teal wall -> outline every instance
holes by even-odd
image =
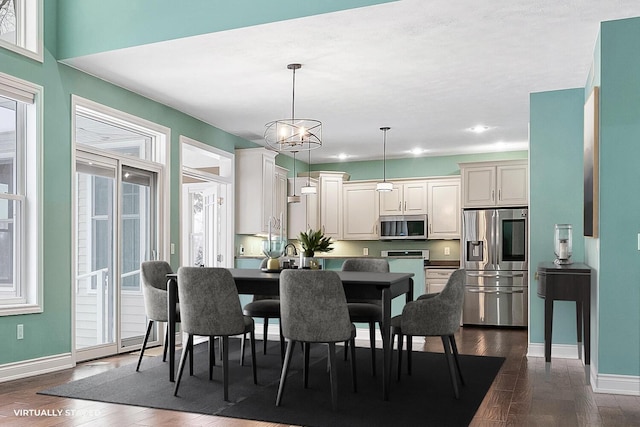
[[[640,169],[637,164],[640,157],[640,43],[640,17],[602,23],[600,38],[601,47],[600,84],[600,212],[599,275],[598,369],[600,373],[640,375],[640,253],[638,249],[638,234],[640,230],[640,198],[637,193],[640,182]]]
[[[43,248],[44,313],[0,317],[0,340],[3,344],[0,353],[0,365],[7,363],[71,352],[71,264],[71,187],[71,94],[77,95],[171,128],[171,238],[179,247],[178,198],[179,166],[178,139],[181,134],[231,152],[236,148],[248,148],[256,145],[229,134],[172,109],[57,63],[53,53],[56,49],[56,2],[45,0],[45,42],[44,63],[39,63],[7,50],[0,48],[0,72],[44,86],[43,149],[42,193],[43,197],[43,227],[42,234]],[[24,324],[24,340],[16,340],[16,324]],[[179,262],[178,255],[173,255],[170,261],[176,268]]]
[[[528,155],[527,151],[518,151],[514,152],[506,152],[426,157],[413,157],[402,159],[387,159],[386,166],[386,178],[401,178],[456,175],[460,175],[460,170],[458,164],[464,162],[521,159],[526,159]],[[353,162],[347,161],[332,163],[314,164],[310,167],[312,171],[343,171],[350,174],[350,180],[382,179],[383,173],[383,161],[367,161]]]
[[[285,20],[388,2],[393,0],[332,0],[310,1],[288,0],[190,0],[184,4],[166,0],[57,0],[59,15],[58,25],[59,41],[59,59],[62,59],[157,42]]]
[[[583,220],[582,214],[583,198],[583,118],[584,88],[530,94],[530,206],[529,210],[530,242],[530,323],[530,343],[544,343],[544,301],[537,296],[537,283],[534,279],[538,262],[554,260],[554,227],[556,223],[568,223],[573,225],[573,261],[584,262]],[[560,301],[554,304],[553,343],[576,344],[575,303]]]

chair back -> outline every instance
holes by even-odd
[[[443,290],[431,298],[422,299],[408,303],[403,310],[401,327],[403,332],[408,335],[423,336],[432,336],[453,335],[459,328],[463,305],[465,274],[465,269],[457,269],[450,277]]]
[[[342,271],[378,272],[383,273],[390,272],[388,260],[383,258],[352,258],[345,260],[342,266]],[[363,303],[374,304],[380,306],[382,305],[380,299],[353,299],[348,302],[355,303]]]
[[[180,312],[183,331],[190,334],[208,336],[229,336],[243,333],[245,325],[239,298],[235,282],[231,274],[227,269],[221,268],[193,267],[180,267],[178,271],[178,295],[180,303]]]
[[[252,301],[267,300],[276,300],[280,298],[278,296],[264,295],[254,295]],[[269,258],[265,258],[261,261],[260,268],[261,269],[263,269],[267,267],[267,263]]]
[[[280,295],[282,332],[284,337],[295,341],[312,342],[338,342],[345,341],[351,338],[353,325],[350,320],[346,299],[342,283],[337,273],[333,271],[317,270],[287,269],[280,274]]]
[[[165,261],[145,261],[141,263],[141,276],[143,296],[146,316],[151,320],[160,321],[168,321],[167,304],[167,279],[166,275],[173,273],[171,266]]]

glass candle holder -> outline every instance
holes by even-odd
[[[572,255],[572,224],[555,224],[554,243],[554,249],[556,257],[555,264],[571,264],[570,259]]]

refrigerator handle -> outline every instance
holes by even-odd
[[[494,240],[493,249],[494,249],[493,260],[494,268],[498,268],[500,262],[499,258],[501,242],[499,225],[500,221],[499,216],[499,211],[495,210],[493,213]]]

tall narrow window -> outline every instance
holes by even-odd
[[[40,246],[38,237],[39,229],[38,178],[40,171],[37,170],[39,152],[38,129],[39,123],[36,102],[42,90],[28,83],[0,73],[0,315],[29,313],[41,311],[41,285],[38,277],[40,269]],[[31,265],[27,269],[27,259]]]

